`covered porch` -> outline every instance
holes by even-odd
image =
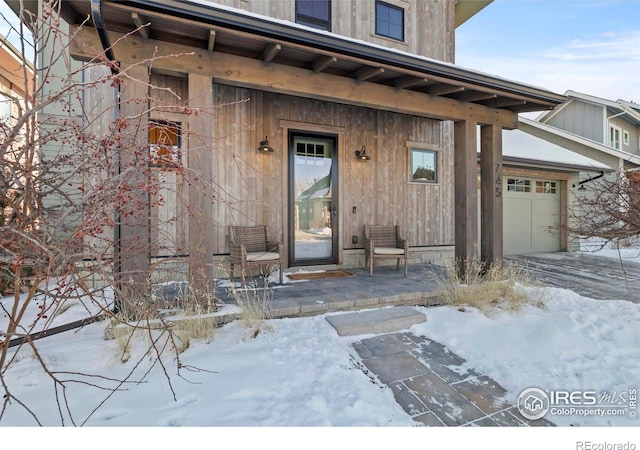
[[[488,266],[502,261],[502,129],[517,128],[518,113],[551,109],[565,98],[549,91],[431,59],[286,22],[214,5],[176,1],[116,2],[105,1],[100,3],[107,28],[72,28],[76,38],[71,46],[75,58],[90,59],[105,40],[114,43],[113,53],[123,68],[142,70],[141,55],[158,55],[149,71],[186,80],[191,108],[212,108],[215,98],[198,95],[218,86],[247,90],[267,99],[250,113],[255,115],[255,131],[245,133],[238,142],[243,148],[252,137],[254,145],[266,135],[276,150],[270,159],[257,160],[258,171],[267,175],[247,190],[265,197],[249,199],[266,206],[242,212],[246,220],[269,225],[289,248],[287,266],[291,267],[294,221],[290,206],[290,138],[290,130],[329,134],[336,139],[341,175],[336,178],[337,192],[331,212],[337,217],[333,234],[335,252],[329,264],[343,265],[346,251],[357,247],[355,228],[372,221],[387,220],[398,223],[408,211],[412,217],[403,224],[413,247],[454,245],[457,261],[466,261],[480,257]],[[358,199],[364,194],[345,182],[362,177],[353,166],[353,149],[359,149],[367,136],[357,136],[350,127],[317,119],[317,121],[278,115],[299,99],[324,105],[339,105],[345,118],[352,108],[398,115],[409,125],[414,118],[430,121],[413,127],[434,138],[446,176],[418,201],[401,179],[408,164],[392,165],[399,155],[389,154],[376,160],[376,175],[364,195],[374,198],[390,186],[400,186],[394,195],[379,198],[390,205],[402,201],[402,208],[359,216]],[[201,185],[189,188],[187,201],[201,213],[189,218],[186,254],[190,279],[214,279],[215,258],[225,253],[225,228],[232,223],[216,214],[216,208],[205,208],[200,194],[209,179],[218,178],[213,139],[204,145],[189,149],[189,158],[201,168]],[[119,247],[122,272],[144,275],[138,282],[145,283],[150,263],[137,255],[127,255],[128,246]],[[386,136],[393,136],[395,130],[378,125],[379,115],[368,119],[375,134],[366,152],[382,154]],[[153,240],[139,223],[133,222],[120,225],[121,243],[132,239]],[[482,235],[478,236],[476,165],[477,128],[480,127],[481,209]],[[89,2],[68,2],[66,15],[72,23],[90,14]],[[206,131],[209,125],[196,116],[186,118],[190,131]],[[141,93],[134,88],[124,93],[134,98]],[[438,242],[433,239],[434,230],[441,230]],[[410,132],[406,132],[402,142],[410,142]],[[385,124],[401,120],[388,116]],[[124,33],[133,33],[128,39],[121,39]],[[242,150],[248,158],[257,158]]]

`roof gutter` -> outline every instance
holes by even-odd
[[[115,59],[107,33],[105,23],[102,14],[102,0],[91,0],[91,16],[106,56],[111,63],[110,65],[110,69],[113,75],[117,75],[119,71],[118,65]]]
[[[451,79],[514,94],[532,97],[536,100],[555,105],[565,101],[565,96],[534,86],[525,85],[490,75],[462,68],[453,64],[413,55],[352,39],[348,39],[332,33],[304,28],[298,25],[272,19],[233,8],[223,7],[210,3],[204,4],[188,0],[138,0],[117,3],[139,8],[144,7],[151,11],[167,14],[216,26],[222,26],[245,32],[275,39],[284,39],[291,42],[331,52],[337,51],[349,56],[366,59],[383,64],[392,64],[402,68]]]
[[[91,16],[100,39],[106,57],[110,62],[109,67],[113,76],[118,75],[120,71],[119,65],[115,59],[107,33],[104,20],[102,14],[102,0],[91,0]],[[113,230],[114,240],[114,271],[116,275],[116,280],[119,280],[121,272],[121,220],[120,213],[116,212],[116,225]],[[120,300],[117,295],[113,306],[112,313],[116,314],[122,309]],[[115,156],[117,159],[116,169],[120,174],[120,155],[116,151]],[[117,100],[118,104],[117,114],[119,114],[119,100]]]

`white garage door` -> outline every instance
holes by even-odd
[[[503,216],[504,248],[504,254],[511,254],[556,251],[560,251],[560,234],[557,228],[560,221],[560,182],[556,180],[516,177],[508,176],[503,176],[504,190]]]

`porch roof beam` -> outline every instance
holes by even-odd
[[[346,55],[354,55],[371,61],[409,69],[422,71],[426,70],[441,76],[491,88],[495,88],[512,93],[535,97],[542,103],[549,102],[551,107],[565,100],[564,96],[542,89],[467,69],[454,65],[405,53],[397,52],[386,48],[352,40],[336,34],[320,32],[262,16],[248,14],[241,10],[235,10],[211,3],[202,3],[179,0],[137,0],[135,4],[161,14],[172,16],[246,32],[263,36],[274,41],[281,40],[299,44],[322,51],[337,51]],[[107,1],[104,3],[117,8],[132,8],[128,3]]]
[[[407,89],[413,87],[424,85],[429,83],[429,79],[423,77],[405,76],[394,80],[394,87],[398,89]]]
[[[135,38],[117,39],[123,35],[109,32],[118,61],[140,64],[140,55],[157,55],[153,62],[154,69],[185,74],[189,73],[208,74],[219,83],[311,98],[397,112],[442,120],[465,120],[470,119],[483,124],[497,124],[507,129],[517,128],[518,120],[517,114],[507,111],[413,91],[400,90],[389,86],[366,82],[358,82],[353,79],[324,73],[314,73],[309,70],[272,63],[266,67],[262,61],[218,52],[209,52],[205,49],[195,51],[190,47],[158,41]],[[89,28],[77,29],[77,38],[71,43],[71,53],[75,58],[87,60],[95,57],[95,48],[101,48],[97,35]]]
[[[384,73],[384,68],[378,67],[364,67],[355,72],[355,76],[356,80],[360,82],[365,81],[378,75]]]
[[[143,39],[149,39],[149,30],[147,26],[149,22],[145,17],[136,12],[131,12],[131,18],[134,23],[136,27],[138,32]]]
[[[214,30],[209,30],[208,44],[207,47],[208,51],[211,52],[213,51],[215,44],[216,35],[216,31]]]
[[[264,48],[261,58],[263,61],[268,63],[272,61],[282,48],[281,44],[271,43]]]
[[[330,66],[337,62],[337,58],[334,56],[322,56],[314,60],[312,64],[312,70],[317,73],[322,72]]]
[[[428,93],[432,95],[445,95],[464,91],[466,87],[448,84],[444,83],[440,83],[429,87],[427,90]]]

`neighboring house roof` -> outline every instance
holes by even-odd
[[[591,95],[569,90],[563,94],[568,98],[565,102],[553,110],[540,115],[537,120],[544,123],[548,121],[559,112],[576,99],[582,101],[598,105],[602,105],[610,110],[615,114],[619,114],[623,116],[628,120],[636,125],[640,126],[640,105],[628,101],[620,100],[615,101],[601,98]]]
[[[25,81],[23,68],[26,66],[28,76],[32,76],[34,72],[32,63],[29,61],[21,57],[21,53],[15,47],[6,37],[0,35],[0,49],[2,64],[0,64],[0,75],[14,85],[20,90],[23,90]]]
[[[575,171],[612,171],[612,168],[607,165],[530,134],[518,129],[513,130],[502,130],[502,140],[503,162],[525,166],[542,167]]]
[[[216,51],[234,53],[261,60],[267,51],[270,62],[297,67],[320,67],[328,73],[362,80],[361,75],[369,82],[387,85],[484,106],[518,112],[549,110],[564,101],[565,97],[545,89],[464,68],[456,65],[290,22],[200,0],[145,0],[118,2],[101,1],[102,16],[106,22],[106,28],[118,32],[131,32],[135,27],[131,20],[131,12],[142,15],[148,23],[145,33],[157,40],[176,42],[198,48],[214,48],[210,35],[213,30]],[[86,18],[91,12],[89,1],[62,2],[67,18]],[[337,58],[326,67],[320,63],[331,57]],[[16,9],[16,0],[9,0],[10,7]]]
[[[544,131],[566,139],[568,139],[593,149],[618,158],[631,163],[640,165],[640,155],[634,154],[620,150],[614,148],[600,143],[552,126],[522,117],[520,117],[519,122],[529,126],[537,128]]]
[[[302,201],[318,199],[331,199],[331,174],[328,175],[318,180],[311,186],[307,189],[299,194],[297,201]]]
[[[584,156],[538,137],[529,134],[521,130],[517,129],[515,130],[503,130],[502,136],[503,150],[503,160],[506,161],[525,163],[533,165],[540,164],[547,166],[577,170],[598,170],[610,171],[613,169],[607,165]]]

